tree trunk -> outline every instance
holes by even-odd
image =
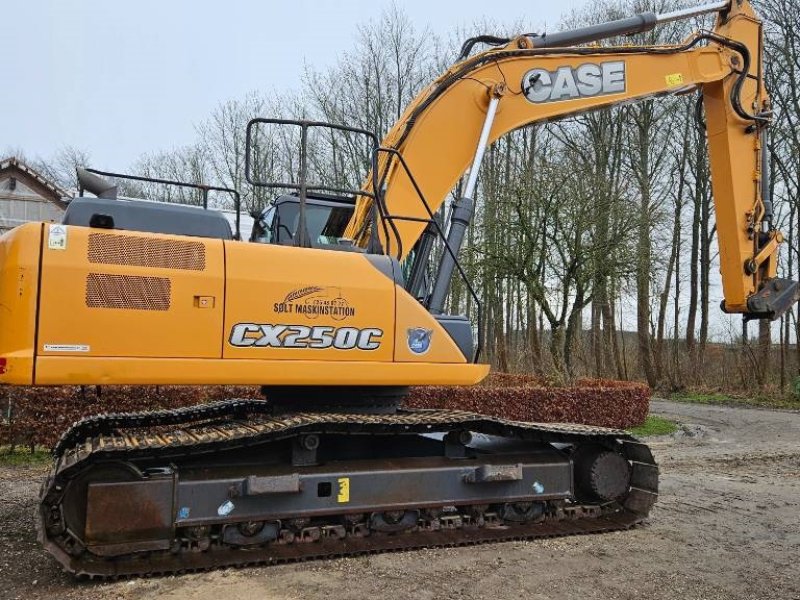
[[[651,186],[649,178],[650,170],[650,141],[649,137],[651,120],[647,108],[652,102],[643,107],[641,119],[638,124],[638,166],[637,170],[640,198],[638,228],[636,278],[637,302],[637,332],[639,365],[649,385],[655,387],[657,380],[652,358],[650,327],[650,285],[652,244],[651,235]]]
[[[689,301],[686,325],[686,332],[685,336],[687,349],[691,355],[694,351],[695,343],[696,318],[698,298],[698,287],[699,275],[698,268],[699,250],[700,216],[700,201],[697,190],[695,192],[692,225],[692,231],[690,247],[690,269],[689,292]]]
[[[758,380],[759,386],[763,389],[769,381],[770,366],[771,338],[771,322],[767,319],[760,319],[759,324],[758,353],[758,358],[759,364],[756,370],[759,374]]]
[[[553,362],[555,374],[563,378],[565,374],[565,333],[563,325],[559,323],[551,323],[550,338],[550,352]]]

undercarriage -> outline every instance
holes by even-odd
[[[508,421],[460,411],[400,410],[392,414],[316,412],[273,414],[271,404],[261,401],[230,401],[190,409],[97,416],[75,424],[57,445],[55,466],[43,486],[40,507],[40,538],[65,569],[77,575],[102,578],[190,571],[237,565],[262,564],[388,551],[601,532],[628,528],[644,520],[657,497],[658,469],[648,448],[623,431],[572,424],[534,424]]]

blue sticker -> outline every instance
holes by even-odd
[[[425,354],[429,349],[433,330],[421,328],[408,328],[407,333],[408,347],[410,351],[416,354]]]
[[[182,507],[179,509],[178,516],[178,520],[184,520],[189,518],[190,512],[190,508],[188,507]]]

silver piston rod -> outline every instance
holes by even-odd
[[[639,13],[634,16],[590,26],[543,35],[531,38],[532,46],[538,48],[564,47],[593,42],[612,37],[646,32],[651,30],[660,24],[679,20],[683,20],[709,13],[726,11],[730,4],[729,0],[724,0],[661,14],[650,12]]]
[[[493,94],[490,100],[487,112],[463,195],[459,200],[453,203],[450,226],[447,237],[447,244],[452,250],[452,254],[445,249],[442,256],[433,286],[428,307],[429,311],[434,314],[440,314],[443,310],[455,266],[454,256],[457,256],[463,244],[465,234],[475,212],[474,193],[480,168],[484,155],[500,98],[500,96]]]

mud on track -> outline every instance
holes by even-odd
[[[203,600],[307,599],[346,600],[363,598],[474,599],[592,600],[597,599],[800,599],[800,413],[653,402],[653,413],[670,416],[685,425],[686,434],[649,440],[662,469],[661,495],[647,526],[626,532],[565,539],[487,545],[479,547],[422,551],[274,567],[218,571],[211,573],[100,584],[75,583],[36,545],[33,512],[43,470],[0,467],[0,598],[142,599],[161,598]]]

